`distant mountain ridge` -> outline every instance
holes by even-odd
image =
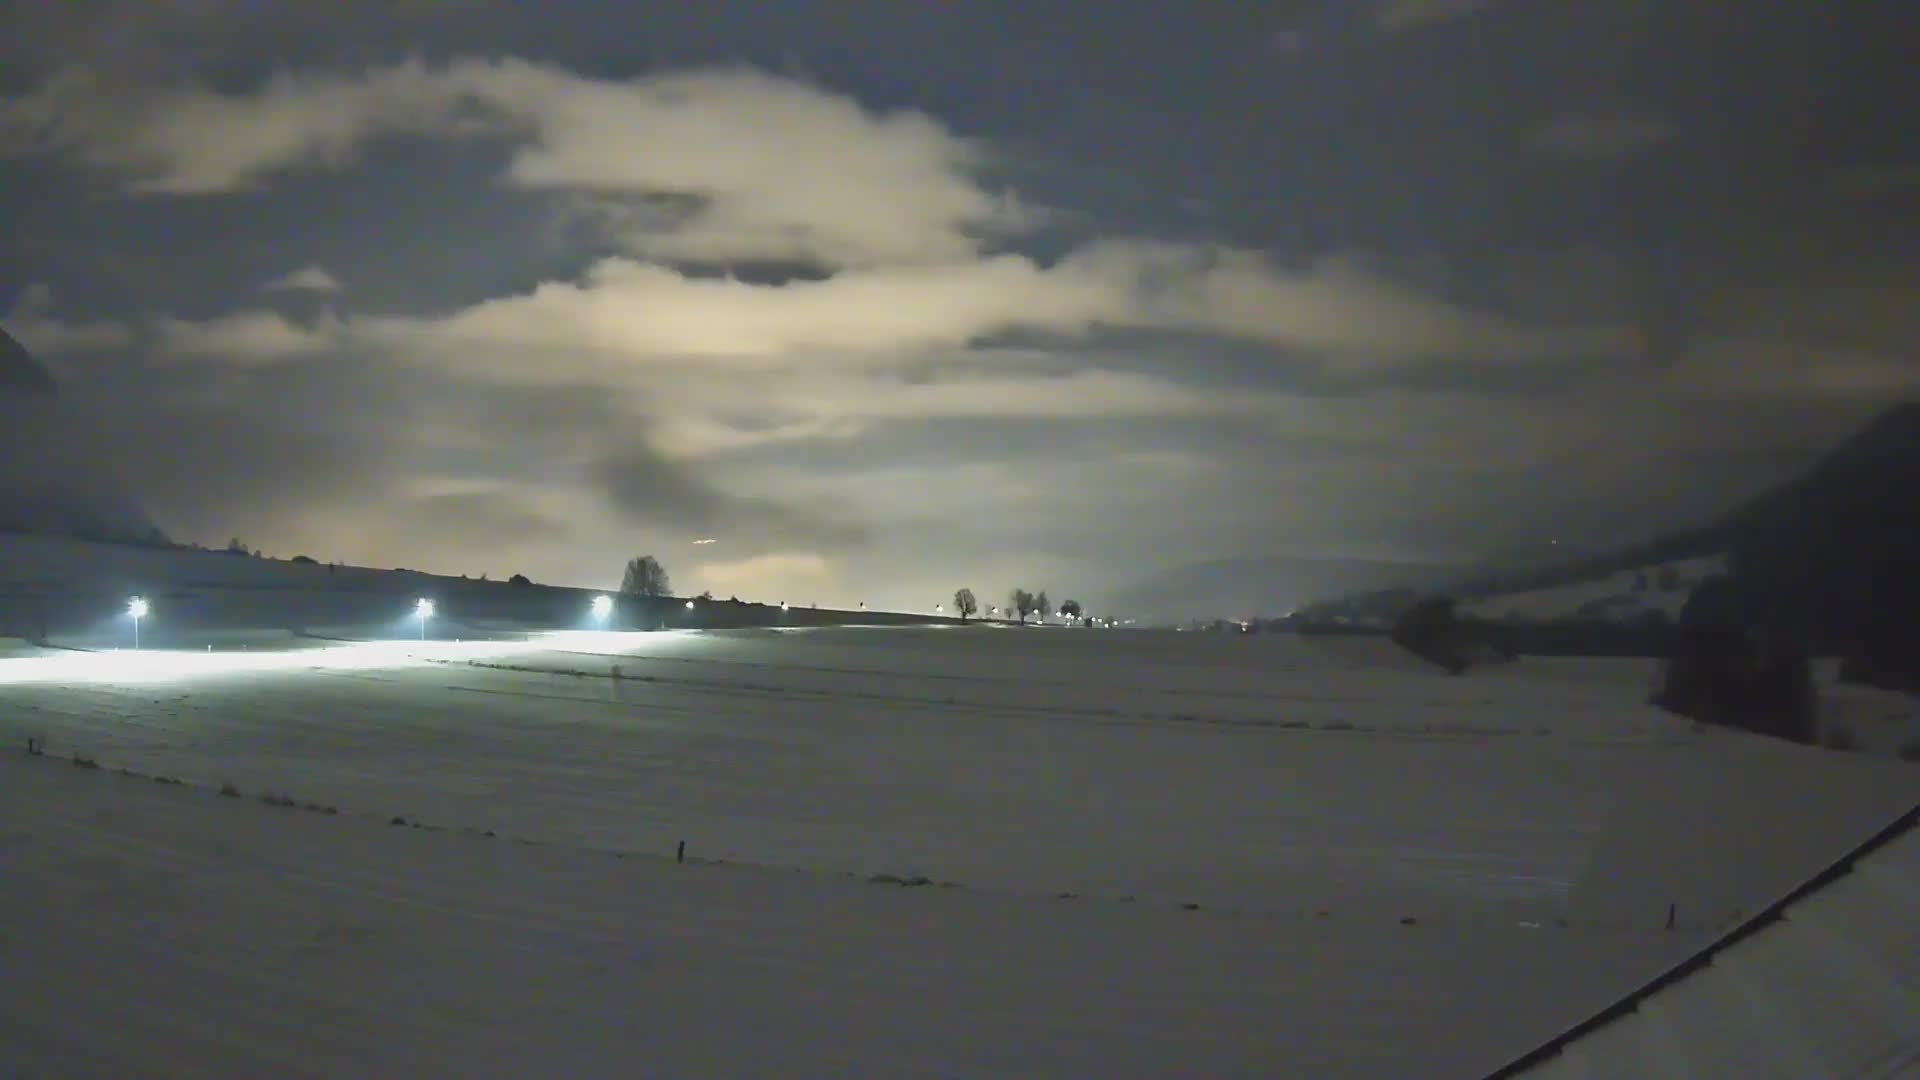
[[[1605,553],[1503,574],[1497,570],[1427,584],[1467,599],[1571,585],[1639,568],[1724,555],[1745,599],[1742,607],[1770,624],[1827,642],[1889,635],[1920,636],[1903,622],[1920,613],[1920,403],[1905,403],[1886,410],[1795,477],[1731,507],[1703,526],[1671,532]],[[1349,595],[1315,606],[1333,614],[1376,609],[1385,589]]]
[[[1734,573],[1758,614],[1779,625],[1829,640],[1920,640],[1920,511],[1920,403],[1906,403],[1886,411],[1795,479],[1738,507],[1721,522]]]
[[[49,372],[36,361],[25,347],[0,327],[0,393],[53,394],[57,392],[57,384]]]
[[[58,383],[17,340],[0,328],[0,531],[126,542],[163,543],[165,539],[134,496],[119,489],[113,477],[72,458],[61,450],[79,423],[60,394]]]

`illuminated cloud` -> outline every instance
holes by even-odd
[[[47,285],[35,283],[24,290],[12,309],[0,318],[11,334],[34,354],[42,356],[95,352],[126,347],[132,344],[135,336],[125,325],[104,321],[67,321],[53,314],[54,297]]]
[[[158,88],[123,85],[96,71],[69,69],[29,94],[0,102],[0,146],[23,152],[53,152],[125,179],[133,192],[200,196],[246,190],[293,171],[345,168],[372,139],[403,136],[505,144],[512,152],[503,180],[524,190],[597,195],[616,209],[611,227],[634,252],[652,257],[711,260],[805,258],[832,265],[951,260],[978,253],[985,237],[1023,228],[1028,220],[1010,193],[987,190],[976,176],[987,164],[982,149],[922,113],[870,111],[852,99],[812,85],[743,69],[701,70],[609,82],[522,60],[465,60],[441,65],[407,62],[347,74],[281,72],[249,93],[226,94],[188,83]]]
[[[169,530],[218,543],[235,531],[272,550],[610,586],[636,551],[682,552],[675,579],[747,598],[886,602],[882,580],[920,607],[966,582],[987,599],[1015,581],[1078,593],[1159,562],[1286,549],[1472,547],[1546,517],[1582,512],[1615,533],[1667,520],[1643,490],[1694,498],[1728,475],[1686,463],[1721,448],[1814,446],[1914,386],[1906,158],[1856,127],[1846,143],[1868,168],[1808,185],[1845,212],[1821,218],[1780,193],[1720,189],[1778,182],[1779,147],[1715,143],[1758,160],[1641,203],[1577,169],[1542,185],[1541,152],[1592,162],[1632,157],[1676,135],[1649,107],[1715,136],[1701,101],[1585,98],[1607,73],[1566,80],[1468,20],[1507,9],[1475,0],[1368,0],[1363,41],[1314,1],[1113,33],[1140,57],[1177,38],[1185,56],[1258,55],[1197,81],[1177,65],[1104,65],[1105,73],[1035,61],[1102,47],[1068,28],[1009,41],[998,25],[952,66],[831,64],[809,39],[792,47],[822,80],[710,65],[727,55],[685,43],[719,24],[593,13],[595,32],[622,42],[648,21],[646,54],[703,66],[614,73],[578,48],[583,14],[548,28],[496,4],[441,4],[450,33],[398,37],[437,59],[401,61],[381,47],[281,47],[344,10],[192,0],[112,3],[104,34],[54,4],[47,48],[5,53],[0,152],[32,188],[31,261],[61,294],[30,293],[6,323],[37,354],[81,356],[69,414],[33,429],[35,440],[124,475]],[[1315,65],[1351,47],[1426,72],[1516,72],[1500,101],[1442,74],[1414,94],[1318,86]],[[1866,235],[1899,263],[1838,277],[1833,251]],[[1547,6],[1525,14],[1545,47],[1591,24]],[[505,46],[553,61],[438,58]],[[1580,104],[1547,125],[1536,102]],[[327,309],[348,279],[354,309]],[[739,25],[773,34],[757,7]],[[49,73],[47,56],[90,65]]]
[[[269,291],[306,292],[311,293],[336,293],[344,288],[341,282],[321,266],[311,264],[268,282],[262,288]]]
[[[270,365],[323,353],[338,339],[340,324],[330,319],[314,327],[302,326],[276,313],[265,311],[243,311],[202,321],[163,319],[156,326],[159,347],[163,353],[173,357],[213,358],[240,367]]]

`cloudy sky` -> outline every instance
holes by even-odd
[[[1903,1],[1732,5],[1702,0],[1293,0],[1193,7],[1160,3],[592,3],[108,0],[8,7],[0,64],[0,320],[61,381],[63,456],[113,471],[173,536],[218,544],[235,532],[271,553],[593,585],[614,583],[625,556],[657,553],[682,587],[770,600],[925,607],[964,584],[991,598],[1020,583],[1093,599],[1152,572],[1206,559],[1305,555],[1441,560],[1559,537],[1600,544],[1691,520],[1779,478],[1881,408],[1920,393],[1920,132],[1905,108],[1920,7]]]

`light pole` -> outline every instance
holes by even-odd
[[[415,612],[419,620],[420,640],[425,640],[427,622],[434,614],[435,606],[432,600],[425,598],[421,598],[416,602]]]
[[[149,604],[143,597],[135,596],[129,600],[127,611],[132,620],[134,649],[138,650],[140,646],[140,621],[149,611]]]

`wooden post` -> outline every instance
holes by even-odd
[[[685,859],[686,842],[682,840],[678,842],[676,853],[676,863],[684,863]]]

